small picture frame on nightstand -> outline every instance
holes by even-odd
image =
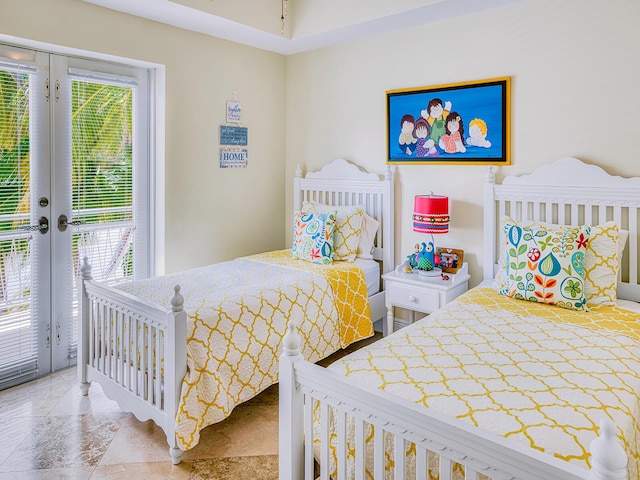
[[[464,251],[459,249],[455,249],[446,247],[436,247],[436,253],[440,260],[440,265],[439,265],[443,272],[455,274],[463,265]]]

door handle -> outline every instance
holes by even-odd
[[[38,231],[42,234],[46,234],[49,229],[49,222],[46,217],[42,216],[36,225],[30,225],[19,227],[19,230]]]
[[[67,227],[70,225],[77,226],[82,224],[82,222],[78,221],[68,221],[68,219],[66,215],[65,214],[61,214],[58,219],[58,221],[57,226],[59,231],[62,232],[66,231]]]

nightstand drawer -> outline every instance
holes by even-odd
[[[437,291],[423,290],[418,289],[409,285],[402,285],[391,283],[386,287],[386,301],[387,305],[392,305],[425,313],[430,313],[436,310],[440,307],[440,296]]]

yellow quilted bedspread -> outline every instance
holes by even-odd
[[[606,414],[615,422],[624,439],[624,446],[629,459],[629,478],[639,478],[640,450],[640,315],[613,307],[599,307],[585,313],[507,298],[488,288],[475,288],[434,314],[338,361],[329,367],[359,382],[363,382],[465,421],[526,445],[589,468],[589,443],[597,436],[599,420]],[[437,469],[430,464],[430,479],[438,479]],[[393,472],[393,461],[386,461],[387,473]],[[390,443],[387,454],[394,450]],[[453,478],[463,473],[458,469]]]
[[[361,270],[349,262],[336,262],[330,265],[318,264],[291,260],[289,249],[262,254],[252,257],[259,261],[285,267],[298,268],[326,276],[332,287],[335,297],[335,303],[338,315],[341,347],[343,348],[360,339],[367,338],[373,334],[373,327],[371,322],[369,302],[367,295],[367,288],[364,276]]]
[[[253,397],[269,386],[277,382],[282,342],[289,319],[297,322],[303,342],[303,355],[311,361],[320,360],[355,341],[371,336],[373,331],[364,276],[359,267],[341,262],[328,266],[319,266],[291,258],[288,250],[256,255],[129,284],[120,288],[139,297],[168,306],[175,285],[180,284],[188,317],[187,332],[187,374],[183,382],[180,406],[176,421],[178,444],[187,451],[198,443],[200,430],[227,417],[235,406]]]

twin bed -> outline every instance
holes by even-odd
[[[640,179],[613,178],[598,167],[568,158],[540,168],[532,174],[506,178],[498,185],[489,169],[484,194],[484,282],[439,311],[341,359],[325,369],[303,360],[296,325],[290,322],[280,366],[280,479],[289,479],[509,479],[639,479],[640,451],[640,289],[638,285],[638,224],[640,208]]]
[[[574,159],[564,159],[523,177],[508,177],[496,185],[492,169],[486,177],[484,212],[484,282],[440,311],[351,354],[325,369],[312,363],[371,333],[371,321],[386,317],[380,276],[393,268],[393,174],[389,169],[383,179],[340,160],[294,180],[294,204],[297,211],[307,203],[359,207],[379,224],[361,260],[334,262],[331,267],[298,261],[292,265],[288,252],[274,252],[114,288],[92,282],[89,265],[82,267],[79,363],[81,387],[86,394],[91,381],[99,382],[107,395],[141,420],[152,419],[165,430],[173,462],[178,463],[184,450],[196,444],[200,429],[225,417],[235,406],[280,380],[280,479],[479,479],[621,479],[638,477],[640,441],[640,314],[630,311],[638,306],[638,226],[640,203],[640,179],[622,179]],[[546,254],[570,243],[581,253],[571,264],[557,264]],[[592,250],[591,264],[586,259],[584,234],[604,241],[608,248]],[[600,225],[599,229],[566,233],[563,226]],[[521,246],[520,241],[539,241],[539,252]],[[569,308],[543,304],[543,300],[570,303]],[[535,303],[508,297],[538,296]],[[525,271],[539,264],[541,273]]]
[[[180,463],[183,452],[198,444],[200,430],[227,417],[235,407],[278,381],[278,361],[283,339],[291,320],[298,325],[305,342],[304,355],[311,361],[320,360],[358,340],[373,335],[372,321],[386,316],[380,276],[393,268],[393,174],[389,168],[384,177],[362,171],[345,160],[338,159],[318,171],[303,176],[299,169],[294,180],[294,210],[339,207],[340,215],[331,216],[336,233],[342,235],[334,253],[345,259],[328,265],[293,258],[288,250],[265,253],[155,278],[136,281],[110,287],[91,280],[91,266],[85,262],[81,267],[79,369],[80,387],[86,396],[91,382],[99,382],[106,395],[140,420],[152,420],[166,432],[173,464]],[[312,218],[296,216],[293,229],[299,233],[293,245],[299,245],[297,253],[308,260],[319,260],[322,252],[303,243],[317,241],[320,233],[312,228],[322,216],[321,212]]]

